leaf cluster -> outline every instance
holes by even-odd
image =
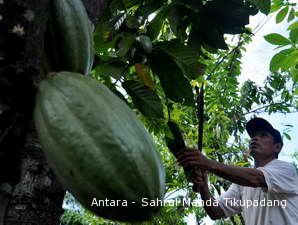
[[[163,119],[165,109],[169,103],[178,103],[188,106],[194,106],[194,94],[190,81],[197,79],[205,73],[206,63],[210,58],[210,54],[214,54],[220,49],[228,49],[224,34],[250,33],[245,27],[249,22],[249,16],[258,13],[256,6],[246,1],[221,0],[207,1],[159,1],[155,0],[145,1],[128,1],[112,0],[106,14],[97,26],[94,38],[97,58],[93,75],[99,79],[103,79],[104,83],[114,90],[118,90],[117,94],[122,96],[121,88],[127,94],[130,101],[144,116],[150,119]],[[121,99],[127,99],[126,95]]]
[[[298,14],[296,8],[297,3],[292,3],[288,1],[276,0],[273,3],[271,10],[273,12],[277,12],[276,17],[276,23],[280,23],[286,20],[289,24],[287,29],[288,33],[288,38],[282,35],[277,33],[272,33],[265,36],[265,40],[271,44],[276,46],[276,49],[282,49],[272,57],[270,64],[270,72],[288,72],[291,74],[293,82],[297,83],[298,71],[298,21],[297,23]],[[296,89],[296,94],[298,94],[298,89]]]

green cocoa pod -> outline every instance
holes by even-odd
[[[41,82],[37,95],[34,116],[38,136],[46,156],[55,173],[62,183],[76,198],[82,205],[99,216],[110,219],[121,221],[143,221],[151,219],[160,209],[160,205],[148,206],[149,202],[163,199],[165,184],[164,167],[151,137],[133,111],[119,98],[104,85],[99,83],[92,78],[69,72],[61,72]]]
[[[136,40],[138,45],[146,54],[150,54],[152,51],[152,43],[149,37],[145,35],[141,35],[137,37]]]
[[[81,0],[51,0],[50,15],[48,26],[48,29],[46,33],[45,43],[46,57],[52,71],[60,71],[64,70],[86,74],[90,73],[92,66],[94,54],[93,39],[91,25],[85,8]]]

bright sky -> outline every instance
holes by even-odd
[[[286,29],[288,26],[286,22],[278,24],[275,23],[275,15],[269,18],[264,15],[260,13],[250,18],[250,23],[249,27],[254,28],[260,24],[262,24],[267,21],[263,27],[259,30],[253,38],[251,43],[246,46],[247,51],[242,59],[242,69],[241,76],[238,82],[242,83],[246,80],[249,79],[253,81],[259,85],[262,85],[266,77],[269,73],[269,65],[271,57],[279,50],[274,50],[274,46],[270,44],[265,41],[263,36],[270,33],[277,33],[287,35]],[[294,137],[298,137],[298,113],[294,113],[285,115],[280,113],[271,115],[264,113],[257,115],[266,119],[274,126],[274,127],[282,132],[286,128],[285,125],[290,124],[294,126],[289,133],[293,139],[290,141],[284,138],[284,146],[282,151],[280,154],[279,159],[290,162],[292,161],[290,154],[291,154],[298,150],[298,139]],[[194,217],[190,217],[187,224],[192,225],[196,224]],[[207,217],[203,222],[208,225],[214,224],[212,220]],[[249,115],[250,118],[253,115]]]

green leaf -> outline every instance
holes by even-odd
[[[154,40],[158,37],[161,30],[163,26],[165,21],[166,11],[167,11],[166,8],[164,8],[160,10],[154,18],[149,24],[147,28],[147,35],[151,38],[149,39]]]
[[[270,13],[276,12],[277,11],[283,6],[282,1],[283,0],[276,2],[278,1],[275,1],[273,0],[271,7]]]
[[[188,41],[187,45],[192,48],[196,50],[200,50],[201,48],[201,47],[203,40],[202,40],[203,38],[199,29],[194,26],[192,26],[191,30],[188,37]],[[201,53],[202,55],[202,52]]]
[[[298,29],[298,22],[295,22],[289,26],[287,30],[291,30]]]
[[[168,15],[167,13],[167,18],[169,22],[170,27],[173,33],[177,36],[178,34],[179,26],[181,26],[183,16],[185,16],[182,13],[184,8],[180,5],[173,5],[169,10]]]
[[[238,34],[243,32],[245,28],[245,25],[249,24],[249,15],[255,15],[258,11],[256,7],[251,6],[243,1],[230,1],[218,0],[216,1],[207,1],[206,5],[203,8],[203,10],[199,9],[201,14],[202,14],[201,18],[197,18],[198,23],[198,27],[201,31],[203,28],[202,34],[203,32],[206,37],[211,31],[212,35],[222,35],[226,33],[231,34]],[[212,37],[208,37],[211,39],[212,41]],[[219,39],[218,37],[215,39]]]
[[[149,0],[151,1],[149,2],[146,1],[146,4],[144,4],[136,10],[135,14],[136,16],[140,16],[147,19],[149,15],[153,13],[158,11],[162,6],[163,5],[163,1],[153,0],[154,1]]]
[[[289,8],[287,5],[286,7],[282,8],[278,13],[276,17],[276,23],[278,23],[282,22],[285,18],[288,12]]]
[[[106,75],[106,76],[110,76],[116,79],[120,79],[121,75],[122,76],[126,66],[126,63],[125,63],[121,61],[113,61],[107,63],[99,64],[95,69],[99,76]]]
[[[295,17],[295,12],[294,8],[292,8],[289,13],[287,20],[287,22],[288,22],[292,21]]]
[[[298,89],[297,87],[294,93],[296,95],[298,95]]]
[[[291,75],[293,82],[297,83],[298,81],[298,69],[297,69],[294,67],[293,66],[290,70]]]
[[[185,75],[191,79],[195,79],[204,72],[204,65],[198,62],[199,56],[198,52],[189,47],[184,45],[177,40],[171,40],[173,41],[168,41],[160,42],[155,45],[155,47],[159,49],[171,57],[176,63],[178,65]]]
[[[164,118],[163,111],[163,107],[159,98],[157,94],[152,90],[146,86],[142,84],[137,81],[131,80],[126,80],[128,81],[124,81],[122,85],[123,87],[131,97],[134,104],[140,111],[143,115],[149,118]]]
[[[173,3],[169,9],[167,15],[167,19],[169,22],[169,23],[171,30],[175,36],[179,39],[183,40],[187,39],[187,35],[186,30],[189,25],[189,19],[186,19],[191,12],[191,9],[187,8],[187,6],[183,3],[179,4],[175,4]],[[197,1],[193,1],[192,3],[199,2]]]
[[[136,5],[140,4],[140,1],[138,0],[121,0],[127,9],[128,8],[129,8]]]
[[[99,57],[101,58],[105,56],[109,56],[108,50],[112,48],[114,48],[115,40],[116,39],[112,39],[113,33],[113,26],[109,23],[104,21],[97,24],[96,29],[93,36],[94,38],[94,42],[95,54]]]
[[[294,50],[292,49],[287,49],[283,50],[273,56],[270,63],[270,71],[272,72],[276,71],[283,66],[282,65],[282,64],[284,60],[285,60],[288,55],[289,54]]]
[[[295,30],[291,30],[289,36],[289,37],[292,42],[292,43],[297,44],[298,42],[298,29],[293,29]]]
[[[288,70],[289,68],[294,66],[298,64],[298,50],[295,50],[293,51],[288,55],[287,56],[282,62],[281,64],[281,68],[284,70]]]
[[[203,30],[202,32],[205,32],[202,34],[203,36],[204,45],[205,44],[208,46],[203,46],[209,51],[208,47],[216,49],[215,51],[218,49],[222,49],[227,50],[228,48],[228,47],[225,41],[224,34],[222,31],[217,28],[217,26],[210,29],[211,28],[207,25]]]
[[[189,82],[183,75],[182,71],[174,61],[166,54],[161,51],[156,51],[152,56],[151,67],[153,72],[158,75],[162,87],[167,97],[175,102],[178,102],[187,105],[194,105],[194,97],[193,92],[191,86]]]
[[[247,161],[239,161],[235,163],[236,166],[245,167],[251,166],[249,165],[251,164]]]
[[[265,36],[264,37],[266,41],[274,45],[280,45],[282,46],[286,45],[291,44],[291,41],[289,40],[285,37],[281,35],[276,33],[271,33],[273,34],[269,34]]]
[[[117,44],[118,50],[118,55],[121,57],[125,56],[128,52],[129,50],[132,46],[135,40],[135,35],[128,33],[123,33],[121,36],[120,40]]]
[[[283,133],[286,138],[286,139],[291,140],[291,136],[287,133],[283,132],[285,133]]]
[[[269,14],[271,6],[271,1],[269,0],[250,0],[252,3],[256,5],[261,12],[267,15]]]

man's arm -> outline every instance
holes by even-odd
[[[228,180],[232,182],[243,186],[258,187],[267,187],[267,186],[263,172],[257,169],[253,168],[248,168],[236,166],[231,166],[220,163],[213,160],[209,160],[209,162],[207,168],[207,169],[215,174]]]
[[[266,181],[262,171],[254,168],[247,168],[235,166],[231,166],[220,163],[214,160],[211,160],[205,157],[201,152],[189,150],[181,152],[178,157],[178,162],[185,168],[189,168],[198,167],[209,171],[234,183],[244,186],[257,187],[267,187]]]
[[[213,220],[219,219],[224,217],[225,216],[223,211],[220,206],[217,205],[219,204],[215,204],[216,199],[215,201],[214,197],[210,194],[208,187],[207,175],[207,171],[202,171],[195,170],[193,175],[192,180],[194,184],[196,190],[199,190],[200,196],[201,194],[201,199],[205,202],[211,199],[211,204],[204,204],[204,208],[210,218]]]

